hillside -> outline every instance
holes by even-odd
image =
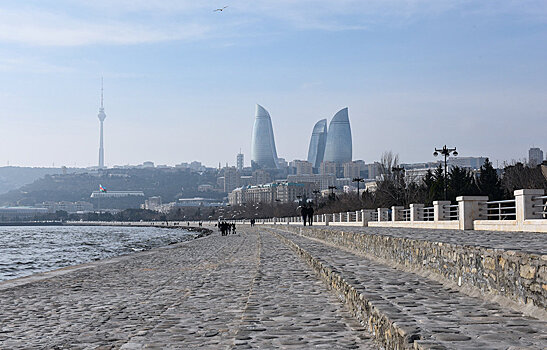
[[[197,186],[201,184],[216,184],[216,171],[200,173],[194,172],[187,169],[153,169],[110,169],[92,173],[47,175],[18,189],[0,195],[0,205],[33,205],[48,201],[90,201],[91,192],[98,190],[100,184],[108,190],[115,191],[131,190],[144,191],[145,197],[156,196],[161,196],[164,203],[174,201],[179,198],[189,198],[197,196],[213,198],[222,198],[225,194],[214,192],[203,193],[197,191]]]
[[[23,167],[7,166],[5,167],[0,167],[0,194],[3,193],[20,188],[22,186],[29,184],[46,175],[60,174],[64,173],[62,168],[52,168],[30,167]],[[73,172],[80,169],[69,169],[68,172]]]

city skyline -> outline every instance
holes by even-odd
[[[236,1],[221,13],[213,13],[211,3],[183,1],[129,2],[43,1],[0,4],[0,73],[3,80],[0,95],[3,111],[0,115],[0,165],[85,167],[97,165],[97,86],[103,74],[108,84],[109,123],[104,133],[105,166],[138,164],[151,159],[157,164],[171,164],[199,160],[209,166],[232,161],[239,149],[250,156],[253,104],[260,101],[273,114],[278,156],[288,159],[307,159],[310,125],[344,105],[350,108],[353,133],[353,159],[378,160],[383,151],[391,150],[407,163],[433,160],[432,150],[443,145],[456,146],[462,156],[488,156],[494,163],[526,158],[529,147],[547,148],[544,132],[547,128],[546,50],[539,44],[547,39],[547,3],[540,1],[481,3],[465,1],[347,1],[337,4],[325,1],[288,2]]]

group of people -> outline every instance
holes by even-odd
[[[235,223],[229,223],[225,221],[221,221],[223,222],[219,222],[217,225],[222,236],[226,236],[230,234],[236,234],[236,227]]]
[[[250,225],[251,227],[255,226],[256,220],[254,219],[250,219]]]
[[[305,227],[307,222],[308,223],[310,227],[311,225],[312,227],[314,211],[313,207],[309,204],[307,204],[300,207],[300,208],[302,219],[304,225]]]

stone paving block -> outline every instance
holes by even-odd
[[[319,273],[336,289],[342,293],[356,316],[368,323],[368,327],[383,344],[387,348],[409,348],[413,346],[418,349],[481,349],[485,348],[498,349],[506,349],[517,346],[539,349],[547,349],[547,323],[504,308],[497,304],[471,297],[445,287],[441,283],[430,280],[415,274],[398,270],[367,259],[354,253],[299,235],[274,228],[275,233],[284,239]],[[400,316],[404,321],[393,321]],[[365,294],[361,294],[356,290],[364,290]],[[515,322],[523,327],[512,326]]]
[[[0,283],[0,349],[183,349],[310,348],[315,343],[329,344],[329,349],[379,349],[367,332],[356,326],[355,321],[343,303],[336,297],[298,256],[276,237],[253,230],[240,229],[240,235],[222,237],[217,234],[182,244],[126,256],[69,269],[60,274],[10,283]],[[312,329],[327,326],[331,332],[311,332]]]

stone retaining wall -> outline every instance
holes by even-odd
[[[336,231],[329,229],[295,227],[286,225],[280,228],[309,237],[317,239],[358,252],[365,253],[412,268],[424,269],[439,275],[460,285],[470,286],[484,292],[493,293],[508,298],[521,304],[525,304],[539,308],[543,313],[547,308],[547,255],[537,255],[514,251],[498,249],[491,249],[475,246],[468,246],[437,242],[426,241],[362,233],[345,232],[341,229]]]

